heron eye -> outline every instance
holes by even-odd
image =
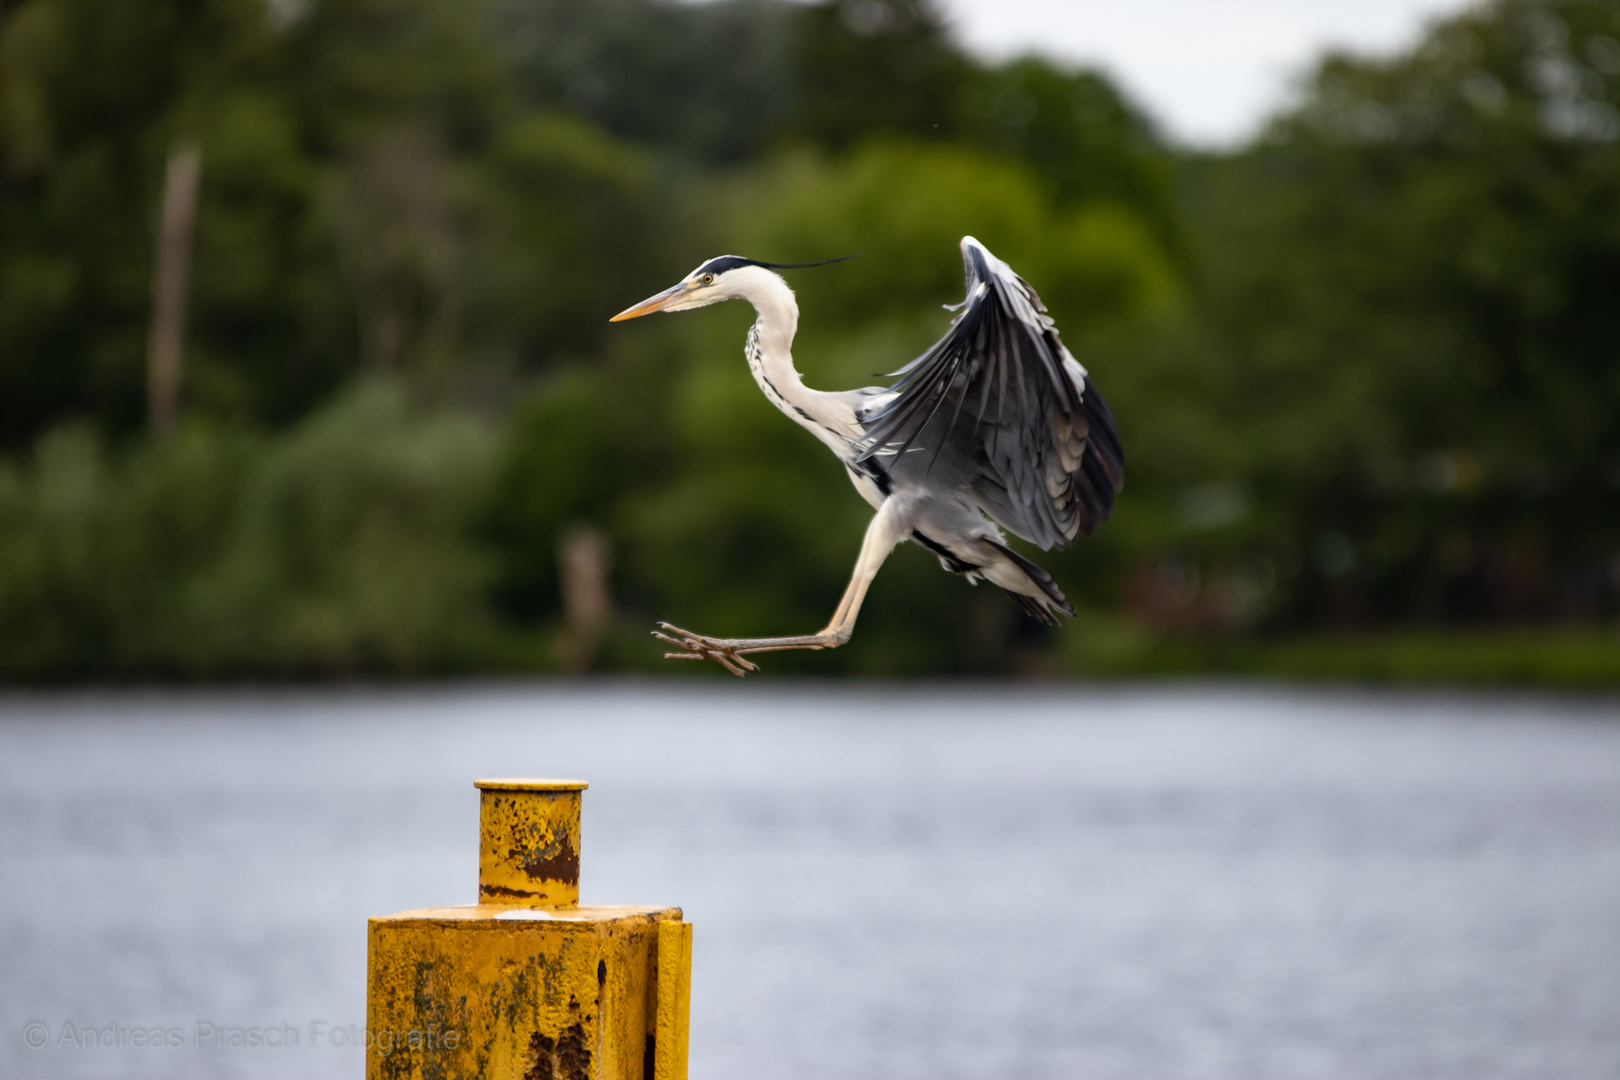
[[[705,274],[701,279],[701,283],[705,285],[711,285],[714,281],[714,274]]]

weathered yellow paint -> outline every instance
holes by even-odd
[[[654,1065],[652,1080],[687,1080],[692,926],[678,920],[658,924],[655,974]]]
[[[368,942],[367,1079],[376,1080],[475,1078],[526,1080],[686,1080],[691,934],[678,907],[585,907],[577,906],[580,781],[481,781],[480,896],[501,902],[413,911],[370,920]],[[513,866],[536,886],[512,890],[545,895],[517,896],[485,889],[494,873],[497,882],[512,881]],[[557,860],[566,842],[574,855],[572,875]],[[522,869],[524,864],[544,866],[538,877]]]
[[[483,780],[474,782],[481,792],[479,873],[479,902],[555,908],[568,907],[578,904],[581,801],[586,782],[566,780]]]

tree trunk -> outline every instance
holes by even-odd
[[[183,140],[174,143],[168,156],[157,244],[153,296],[153,313],[148,363],[148,422],[151,435],[160,438],[170,433],[177,418],[189,270],[189,259],[200,172],[200,151],[195,141]]]

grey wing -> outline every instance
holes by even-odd
[[[1032,287],[970,236],[961,241],[968,293],[947,335],[897,374],[893,397],[866,417],[860,459],[877,461],[893,474],[969,489],[985,512],[1001,526],[1045,549],[1065,546],[1081,534],[1089,536],[1111,515],[1114,498],[1123,485],[1123,454],[1110,408],[1059,339],[1055,326]]]

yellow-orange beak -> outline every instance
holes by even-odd
[[[699,287],[697,283],[683,281],[611,317],[610,322],[620,322],[665,310],[690,294]]]

